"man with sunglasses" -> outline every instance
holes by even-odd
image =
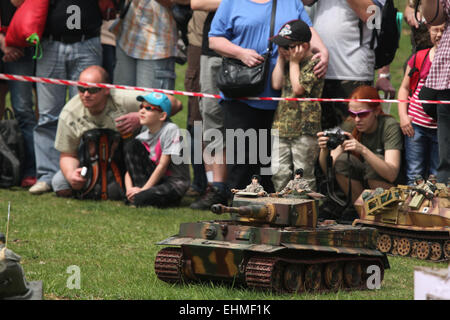
[[[87,131],[92,129],[103,128],[117,130],[123,137],[137,132],[141,126],[139,120],[139,111],[140,102],[136,100],[140,92],[125,90],[111,90],[107,88],[78,86],[78,94],[72,98],[64,107],[59,118],[55,142],[55,149],[60,152],[60,170],[54,176],[52,180],[52,189],[60,196],[70,196],[73,190],[80,190],[87,181],[81,174],[82,168],[79,167],[78,151],[82,135]],[[89,83],[109,83],[108,74],[101,66],[90,66],[81,72],[79,81]],[[174,103],[174,112],[181,110],[181,102],[172,97],[170,98],[178,102]],[[123,115],[117,117],[118,113]]]

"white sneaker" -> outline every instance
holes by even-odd
[[[51,187],[45,182],[44,181],[40,181],[33,185],[29,190],[30,193],[32,194],[39,195],[43,193],[49,192],[51,191]]]

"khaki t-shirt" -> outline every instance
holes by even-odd
[[[361,138],[361,143],[371,150],[374,154],[384,155],[385,150],[403,150],[403,136],[400,127],[398,123],[393,117],[387,116],[379,116],[377,129],[375,132],[368,134],[369,133],[364,133]]]
[[[91,115],[87,108],[85,108],[78,95],[74,96],[64,107],[60,114],[58,124],[55,142],[55,149],[61,152],[68,153],[77,153],[82,135],[88,130],[102,128],[117,130],[114,119],[121,114],[126,114],[130,112],[138,112],[140,103],[136,98],[141,92],[126,90],[111,90],[111,94],[108,98],[106,106],[102,113],[95,116]]]

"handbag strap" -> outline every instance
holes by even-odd
[[[269,39],[268,52],[270,56],[272,54],[273,44],[270,40],[270,38],[272,38],[274,33],[274,29],[276,13],[277,4],[277,0],[273,0],[272,3],[271,21],[270,26],[270,34]]]

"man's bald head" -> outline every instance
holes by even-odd
[[[80,73],[79,80],[84,82],[101,83],[110,83],[110,81],[109,76],[107,72],[103,67],[97,65],[93,65],[86,68]]]

